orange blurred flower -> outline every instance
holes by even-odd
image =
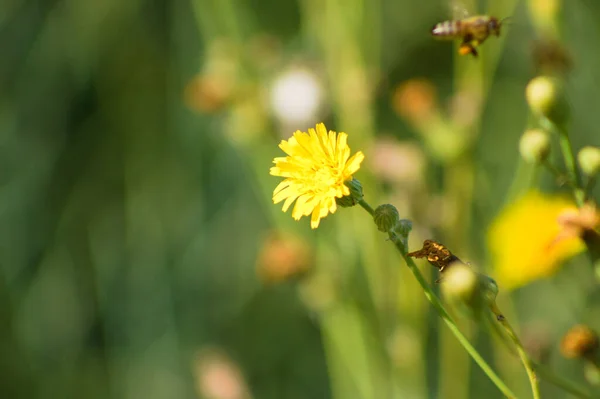
[[[307,243],[300,238],[289,234],[277,232],[272,232],[264,241],[257,262],[257,272],[261,280],[266,283],[276,283],[288,280],[296,276],[301,275],[310,269],[311,263],[311,253],[310,248]]]
[[[198,75],[189,82],[186,86],[184,96],[185,103],[189,108],[198,112],[207,113],[211,113],[216,112],[226,105],[232,96],[233,86],[226,76],[209,74],[210,75]]]
[[[583,238],[587,232],[596,232],[596,230],[600,224],[600,216],[594,204],[590,203],[586,203],[581,209],[566,209],[558,215],[557,220],[561,227],[560,231],[555,239],[555,244],[565,239],[574,238]]]
[[[399,85],[395,90],[392,97],[392,107],[397,114],[410,121],[417,122],[429,117],[437,106],[437,93],[433,84],[428,80],[421,78],[417,78],[406,81]]]
[[[567,358],[575,358],[586,357],[591,355],[598,350],[599,344],[600,346],[598,335],[589,327],[583,324],[579,324],[572,327],[562,338],[560,346],[561,353]]]

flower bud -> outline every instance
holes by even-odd
[[[336,204],[342,207],[350,207],[354,206],[363,199],[363,193],[362,186],[359,180],[353,178],[353,179],[344,183],[350,189],[350,194],[340,198],[336,198]]]
[[[373,217],[379,231],[384,232],[388,232],[396,227],[399,221],[399,214],[397,210],[393,205],[389,204],[384,204],[376,207]]]
[[[521,137],[519,145],[520,153],[523,159],[529,163],[538,164],[546,160],[550,152],[550,148],[551,144],[549,135],[546,131],[539,129],[528,129]]]
[[[351,195],[350,195],[339,198],[336,198],[336,204],[341,207],[345,208],[355,206],[357,203],[356,199]]]
[[[568,117],[568,105],[566,101],[563,85],[561,81],[556,78],[545,76],[538,76],[530,81],[526,88],[526,98],[532,112],[545,117],[554,123],[559,125],[565,123]]]
[[[582,324],[578,324],[571,328],[564,336],[561,341],[560,350],[564,357],[569,358],[577,358],[592,356],[599,347],[599,342],[598,335],[587,326]]]
[[[490,305],[494,304],[499,291],[498,285],[495,280],[488,276],[482,274],[478,274],[482,296],[486,304]]]
[[[445,297],[451,305],[466,315],[477,318],[481,317],[483,311],[496,308],[495,301],[498,291],[498,286],[492,278],[477,272],[467,265],[459,261],[455,261],[449,265],[443,275],[442,283],[441,287]],[[498,315],[499,319],[504,316]]]
[[[593,146],[586,146],[580,150],[577,157],[579,165],[582,171],[588,176],[593,177],[597,175],[600,170],[600,148]]]
[[[479,287],[479,283],[477,275],[471,268],[466,265],[459,262],[456,262],[449,266],[444,276],[442,286],[442,290],[446,298],[451,301],[461,303],[470,307],[476,302],[478,295]]]
[[[562,4],[562,0],[529,0],[528,2],[529,10],[533,25],[536,30],[547,35],[553,34],[558,34],[556,26],[561,14]]]
[[[404,237],[407,237],[412,230],[413,224],[412,226],[412,221],[407,219],[403,219],[399,220],[396,226],[395,231],[400,235]]]
[[[584,363],[584,369],[583,367],[584,376],[587,382],[592,385],[596,386],[600,385],[600,368],[597,366],[595,361],[591,360]]]

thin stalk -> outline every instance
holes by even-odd
[[[591,399],[591,394],[586,389],[571,381],[554,373],[554,372],[547,367],[535,361],[530,359],[532,368],[536,371],[540,378],[549,383],[581,399]],[[512,355],[518,355],[518,354],[512,344],[503,332],[505,331],[497,324],[497,317],[489,317],[488,324],[492,326],[492,331],[497,335],[502,343]]]
[[[425,279],[416,265],[413,259],[407,256],[407,250],[401,239],[396,233],[390,232],[389,237],[403,258],[405,262],[421,286],[425,295],[439,315],[456,338],[482,370],[504,395],[510,398],[516,398],[515,394],[506,385],[481,356],[459,329],[454,321],[444,307],[440,300],[435,294]],[[374,214],[374,210],[366,201],[362,200],[358,202],[372,217]]]
[[[568,392],[577,397],[585,399],[591,399],[592,397],[590,393],[576,384],[569,380],[564,378],[559,375],[555,374],[546,367],[540,364],[533,362],[534,368],[543,379],[548,382]]]
[[[581,179],[577,166],[569,135],[564,126],[555,126],[558,130],[560,147],[567,170],[571,179],[574,183],[575,187],[573,188],[575,200],[578,206],[579,207],[583,206],[585,199],[585,193],[582,188]]]
[[[548,160],[543,160],[543,166],[556,178],[556,182],[559,186],[565,184],[566,184],[575,191],[578,187],[571,177],[563,173],[557,168]]]
[[[538,169],[537,165],[532,165],[525,163],[520,156],[519,159],[518,164],[512,181],[503,202],[503,207],[507,206],[510,203],[520,197],[534,185],[538,178]]]
[[[512,327],[504,315],[500,311],[495,302],[494,302],[491,307],[492,312],[496,315],[497,320],[500,324],[514,345],[526,371],[530,382],[533,398],[538,399],[540,398],[539,383],[533,367],[532,363],[524,349],[520,340]]]
[[[589,198],[595,185],[596,181],[595,175],[594,177],[588,177],[587,182],[584,189],[584,195],[586,200]]]
[[[366,202],[364,200],[360,200],[359,203],[360,206],[364,209],[372,216],[374,216],[375,212],[373,208]]]
[[[590,184],[593,185],[593,181],[589,181],[587,186],[583,188],[581,176],[577,168],[574,154],[568,133],[565,127],[561,125],[554,125],[558,131],[561,149],[566,167],[575,185],[573,192],[577,206],[580,208],[585,204],[586,194]],[[592,267],[596,267],[597,262],[600,258],[600,252],[599,245],[597,241],[597,234],[593,232],[590,234],[584,235],[583,239],[588,249],[590,256]]]

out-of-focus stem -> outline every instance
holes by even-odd
[[[506,318],[500,311],[495,302],[491,306],[492,311],[496,316],[497,320],[513,343],[522,362],[526,370],[530,382],[532,393],[534,399],[539,399],[540,396],[538,380],[530,360],[522,345],[522,344],[516,333]]]
[[[352,143],[359,148],[366,148],[373,139],[376,131],[374,108],[373,78],[371,72],[380,70],[378,54],[381,50],[381,41],[374,27],[381,26],[380,0],[365,2],[361,0],[303,0],[299,2],[302,14],[303,30],[308,41],[316,46],[321,54],[323,70],[328,80],[332,114],[339,129],[356,132]],[[359,243],[349,244],[348,233],[354,231],[356,237],[360,237],[360,249],[352,255],[360,258],[364,273],[367,293],[375,309],[362,321],[363,328],[373,330],[378,338],[371,343],[373,353],[385,352],[390,332],[396,327],[394,319],[389,316],[397,313],[388,311],[391,304],[395,305],[398,279],[393,279],[393,272],[388,262],[383,262],[380,247],[382,243],[377,240],[376,231],[369,235],[357,234],[365,231],[364,221],[351,216],[340,220],[340,240],[356,249]],[[395,383],[390,356],[382,357],[369,356],[372,363],[371,372],[359,377],[370,385],[369,390],[373,397],[392,397]],[[371,187],[370,195],[378,196],[374,178],[365,171],[361,180]],[[352,357],[350,367],[356,367],[361,358]],[[345,375],[332,375],[332,379],[336,378],[351,381]]]
[[[557,126],[559,133],[559,139],[561,150],[568,173],[574,184],[574,195],[576,202],[579,207],[583,206],[585,199],[585,193],[582,187],[581,178],[578,170],[569,135],[565,128],[561,126]]]
[[[537,362],[530,359],[531,368],[545,381],[572,394],[578,398],[587,399],[593,397],[586,389],[571,381],[555,373],[547,367]],[[511,340],[504,333],[505,330],[498,324],[497,316],[490,317],[489,323],[492,327],[493,332],[497,335],[502,343],[512,355],[519,355],[513,345]]]
[[[537,363],[532,362],[535,371],[539,374],[541,378],[550,383],[572,394],[577,397],[585,399],[591,399],[592,397],[588,391],[569,380],[562,377],[554,373],[546,367]]]
[[[584,190],[584,194],[586,201],[591,194],[596,182],[596,178],[595,176],[593,177],[589,177],[586,183]]]

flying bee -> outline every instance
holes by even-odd
[[[476,47],[480,45],[491,35],[499,36],[501,28],[506,18],[501,20],[495,17],[484,15],[479,15],[456,20],[449,20],[437,24],[432,28],[431,33],[435,38],[442,40],[451,40],[462,39],[459,49],[459,55],[466,55],[471,54],[475,57],[479,56]]]

